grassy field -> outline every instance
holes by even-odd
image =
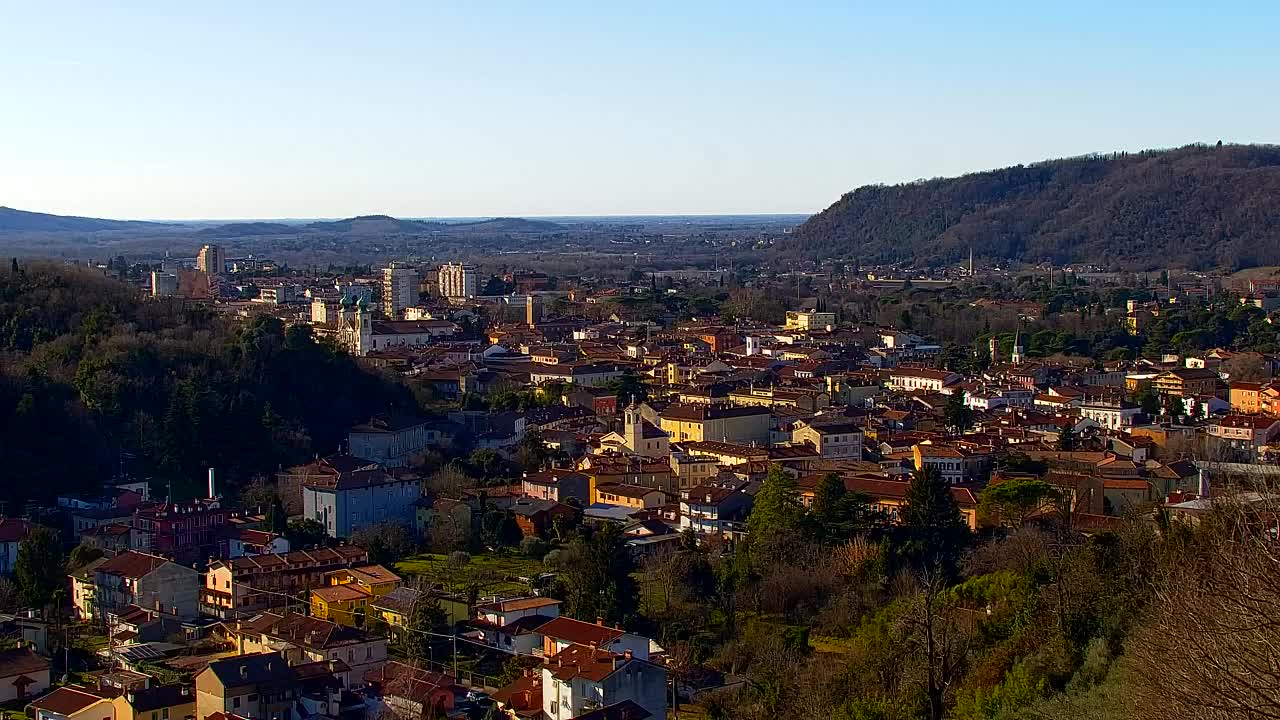
[[[542,562],[517,553],[486,553],[472,556],[469,562],[459,565],[451,565],[445,555],[432,553],[420,553],[395,563],[395,571],[407,578],[419,576],[424,577],[453,591],[461,592],[475,584],[482,595],[488,594],[511,595],[529,592],[530,588],[515,579],[519,577],[533,578],[547,570]]]

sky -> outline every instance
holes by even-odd
[[[297,218],[382,213],[405,217],[816,212],[856,186],[952,175],[1054,157],[1205,142],[1279,142],[1280,3],[1182,2],[829,2],[554,2],[324,2],[65,2],[0,0],[0,205],[61,214],[144,219]]]

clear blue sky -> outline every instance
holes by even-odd
[[[1195,141],[1280,142],[1280,4],[1183,2],[958,3],[856,2],[758,4],[747,2],[268,2],[0,2],[0,205],[60,213],[133,218],[337,217],[364,212],[413,216],[765,212],[813,212],[860,184],[904,181],[1096,151],[1173,146]]]

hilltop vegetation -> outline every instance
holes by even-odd
[[[801,225],[779,251],[784,257],[847,258],[865,263],[913,262],[918,265],[963,262],[971,249],[979,259],[1029,262],[1088,263],[1136,269],[1225,267],[1233,269],[1271,263],[1280,252],[1280,147],[1265,145],[1230,145],[1216,147],[1190,146],[1172,150],[1060,159],[949,178],[891,186],[876,185],[859,187]]]
[[[23,482],[0,482],[0,499],[12,501],[50,500],[56,493],[96,488],[116,470],[124,452],[131,470],[158,483],[172,482],[175,496],[184,497],[197,490],[204,467],[216,466],[233,482],[335,449],[349,426],[387,408],[415,406],[411,395],[402,385],[361,370],[347,353],[313,339],[307,326],[285,329],[280,321],[263,316],[239,327],[199,306],[176,299],[140,302],[130,287],[88,271],[49,265],[29,265],[18,270],[0,269],[0,437],[0,469]]]

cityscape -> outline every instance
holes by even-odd
[[[0,65],[12,79],[0,213],[0,720],[1256,720],[1280,715],[1280,145],[1269,144],[1275,99],[1257,96],[1279,58],[1273,8],[1151,9],[1086,3],[1076,8],[880,7],[826,3],[745,6],[417,5],[250,7],[17,9],[0,29]]]

